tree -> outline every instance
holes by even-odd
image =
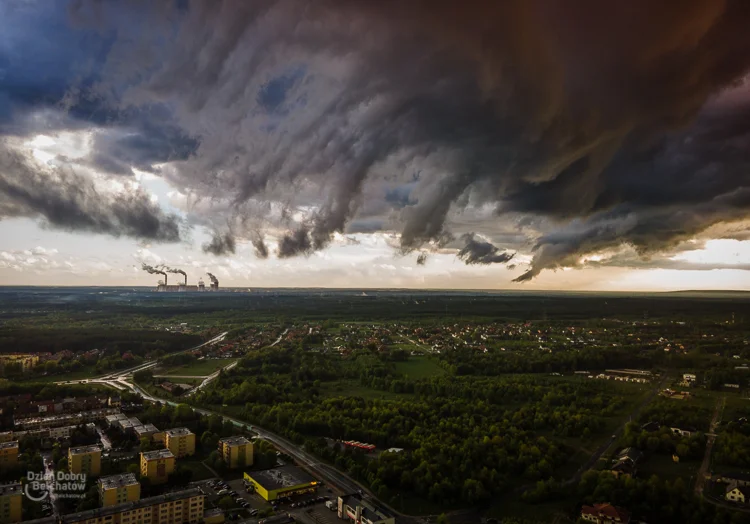
[[[231,496],[224,496],[218,501],[218,505],[221,509],[228,510],[236,506],[236,504],[234,500],[233,500]]]
[[[153,373],[149,368],[144,370],[136,371],[133,375],[134,381],[140,383],[151,383],[153,380]]]
[[[129,464],[126,469],[126,472],[134,474],[137,478],[140,477],[140,468],[138,464]]]

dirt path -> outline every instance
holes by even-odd
[[[710,425],[704,457],[700,468],[696,476],[695,493],[698,497],[702,497],[705,483],[710,464],[710,457],[715,439],[715,430],[717,425],[721,418],[726,401],[726,397],[722,396],[717,402],[715,408]]]

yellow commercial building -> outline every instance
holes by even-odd
[[[152,484],[160,484],[166,482],[170,474],[174,472],[175,466],[175,456],[170,450],[166,449],[158,450],[140,453],[140,469],[141,477],[149,479]]]
[[[6,442],[0,443],[0,469],[7,469],[16,466],[18,463],[19,448],[18,441],[10,441]]]
[[[195,488],[147,498],[132,502],[128,502],[112,506],[60,516],[60,524],[197,524],[203,522],[204,510],[204,495]]]
[[[175,457],[180,458],[187,456],[191,456],[195,454],[195,434],[188,429],[183,427],[184,428],[175,428],[165,431],[165,442],[166,448],[170,450],[174,455]]]
[[[129,502],[134,502],[140,499],[141,486],[133,473],[128,473],[103,477],[98,480],[98,488],[101,507],[107,507]]]
[[[68,454],[68,467],[70,472],[78,474],[84,473],[89,477],[96,477],[100,475],[101,471],[101,447],[93,446],[87,446],[75,448],[70,448]]]
[[[245,437],[238,436],[220,439],[218,446],[220,455],[229,468],[235,468],[249,466],[253,465],[253,443]]]
[[[285,498],[296,495],[315,492],[319,483],[316,480],[303,470],[293,465],[287,465],[280,467],[271,469],[256,471],[250,473],[244,472],[244,479],[252,485],[260,496],[266,500],[270,501]]]
[[[21,522],[22,518],[22,507],[23,489],[21,483],[11,483],[9,484],[0,484],[0,523],[6,524]]]

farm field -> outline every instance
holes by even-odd
[[[412,356],[406,361],[395,363],[397,372],[414,380],[418,380],[442,375],[446,373],[444,369],[432,359],[422,356],[418,357]]]
[[[175,376],[189,376],[198,377],[207,376],[237,360],[238,359],[211,359],[207,360],[197,361],[190,364],[171,368],[163,372],[157,372],[156,375]]]

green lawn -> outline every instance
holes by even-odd
[[[685,461],[674,463],[670,455],[652,454],[643,460],[638,466],[638,477],[647,479],[652,475],[656,475],[665,480],[673,481],[681,477],[686,483],[695,481],[695,476],[701,464],[701,460]]]
[[[202,462],[203,457],[197,459],[184,458],[177,463],[193,472],[191,480],[193,482],[215,477],[214,475]]]
[[[97,373],[93,367],[69,373],[43,376],[33,376],[23,380],[24,382],[45,383],[69,381],[93,378],[101,375],[101,373]]]
[[[187,365],[175,367],[162,372],[155,372],[156,375],[172,375],[197,376],[207,376],[231,363],[238,359],[211,359],[207,360],[197,361]]]
[[[447,372],[433,360],[427,357],[421,356],[411,356],[407,361],[395,363],[396,369],[400,374],[407,376],[411,379],[416,380],[442,375]]]

